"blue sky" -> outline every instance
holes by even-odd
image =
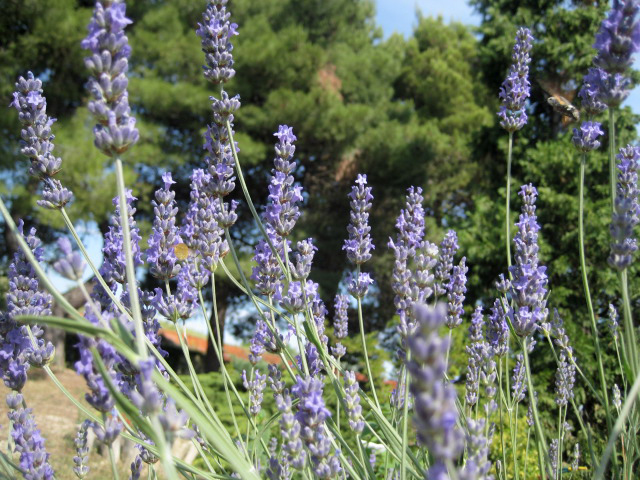
[[[466,0],[376,0],[376,15],[377,23],[382,26],[386,38],[394,32],[400,33],[406,37],[411,35],[413,28],[416,24],[416,12],[418,8],[426,16],[436,16],[441,15],[446,22],[457,21],[471,25],[478,25],[481,19],[468,4]],[[635,113],[640,113],[640,88],[635,88],[623,105],[630,105]],[[640,56],[636,57],[635,68],[640,70]]]

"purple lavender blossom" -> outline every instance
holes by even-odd
[[[252,371],[252,378],[249,380],[246,375],[246,371],[243,369],[242,376],[243,386],[249,393],[249,413],[255,418],[259,413],[261,409],[263,397],[263,391],[266,385],[266,375],[261,375],[258,370]],[[255,378],[253,375],[255,372]]]
[[[284,279],[284,274],[268,242],[261,239],[255,247],[254,260],[258,265],[253,267],[251,278],[256,283],[256,288],[261,294],[269,297],[278,296],[283,288],[282,283]],[[272,242],[275,246],[279,240],[275,233],[267,231]]]
[[[14,443],[14,452],[19,454],[19,466],[23,471],[24,478],[28,480],[52,480],[54,477],[54,472],[49,462],[49,454],[45,449],[45,441],[36,425],[31,409],[24,407],[24,400],[22,394],[15,392],[11,392],[7,397],[7,404],[9,408],[8,416],[12,425],[10,433]]]
[[[373,284],[374,282],[369,273],[362,272],[355,276],[348,274],[347,280],[348,284],[347,289],[350,294],[355,298],[363,298],[367,294],[369,286]]]
[[[321,342],[326,346],[328,346],[328,337],[325,333],[326,326],[325,325],[328,311],[319,293],[319,285],[313,282],[314,288],[308,299],[309,308],[313,321],[315,325],[317,334]]]
[[[411,251],[403,242],[399,242],[395,243],[390,239],[388,243],[389,248],[392,249],[395,258],[391,286],[395,294],[394,299],[394,304],[396,308],[396,312],[400,318],[400,323],[398,329],[400,334],[403,338],[407,336],[411,330],[413,323],[411,317],[411,296],[412,292],[411,287],[412,274],[409,268],[409,263]]]
[[[23,127],[21,131],[21,153],[30,159],[31,164],[28,173],[43,181],[43,188],[42,199],[37,202],[40,206],[52,209],[64,207],[73,197],[72,192],[62,186],[59,180],[52,178],[60,171],[62,160],[53,155],[54,146],[53,141],[55,137],[51,132],[51,126],[57,120],[48,116],[46,112],[46,99],[42,94],[42,82],[34,77],[32,73],[28,71],[27,78],[19,77],[10,107],[14,107],[18,112],[18,118]]]
[[[512,382],[512,386],[513,398],[516,402],[520,402],[524,400],[527,390],[527,385],[525,381],[525,371],[523,359],[523,355],[519,353],[516,358],[516,362],[515,366],[513,370]]]
[[[489,445],[492,435],[492,428],[487,429],[486,424],[487,420],[483,418],[477,420],[467,419],[467,426],[466,442],[467,454],[467,459],[461,474],[460,478],[466,479],[483,480],[489,480],[494,477],[488,475],[491,468],[491,463],[488,459],[489,451]]]
[[[423,303],[427,301],[434,292],[434,284],[435,280],[434,269],[437,264],[439,251],[436,245],[427,241],[422,241],[415,247],[414,262],[414,267],[410,284],[412,301]]]
[[[115,369],[120,361],[119,355],[112,345],[104,340],[91,338],[79,335],[79,341],[77,345],[79,356],[79,360],[75,362],[74,366],[77,373],[85,378],[89,391],[85,394],[85,398],[90,405],[101,413],[109,413],[116,404],[107,386],[105,379],[100,373],[95,363],[91,349],[96,349],[106,369],[110,376],[109,380],[114,384],[118,383]],[[86,305],[85,312],[85,318],[94,325],[99,325],[103,327],[108,327],[111,321],[116,321],[112,313],[107,311],[102,311],[100,317],[96,317],[91,306]]]
[[[273,364],[269,364],[268,369],[268,379],[269,386],[274,393],[274,398],[278,396],[278,395],[282,395],[285,389],[285,383],[282,379],[282,373],[279,367]]]
[[[74,281],[81,280],[85,270],[86,264],[82,256],[79,252],[73,252],[72,249],[71,243],[68,238],[63,237],[58,240],[58,246],[64,256],[63,256],[56,261],[53,266],[57,273],[66,278]]]
[[[300,216],[300,212],[297,204],[302,201],[302,186],[293,186],[294,178],[290,174],[297,163],[289,162],[292,158],[295,151],[293,144],[297,139],[293,133],[292,128],[281,124],[278,131],[273,135],[279,138],[275,148],[276,154],[269,189],[268,205],[264,214],[264,218],[271,228],[281,237],[288,237]]]
[[[487,324],[486,337],[495,355],[501,357],[508,353],[509,329],[506,319],[505,313],[500,300],[496,299],[492,308]]]
[[[434,459],[432,466],[427,474],[428,478],[440,470],[446,461],[455,461],[462,452],[464,445],[462,432],[456,427],[458,415],[455,403],[456,393],[452,385],[443,381],[446,372],[445,357],[449,346],[447,340],[440,337],[437,331],[446,321],[446,309],[440,304],[434,308],[421,304],[414,306],[418,323],[416,333],[408,338],[408,344],[412,354],[411,361],[406,364],[413,380],[409,387],[414,397],[414,423],[416,427],[418,440],[428,448]]]
[[[9,267],[8,277],[9,287],[6,298],[7,306],[6,312],[0,319],[0,375],[8,388],[17,391],[21,391],[27,379],[27,371],[29,367],[29,359],[44,355],[50,359],[53,355],[53,347],[49,341],[46,345],[40,338],[44,331],[36,325],[31,329],[36,343],[35,347],[32,343],[26,326],[17,324],[14,318],[20,315],[46,316],[51,314],[52,297],[41,290],[37,275],[33,267],[29,262],[21,249],[15,252],[13,261]],[[24,224],[21,219],[18,224],[18,231],[23,237],[38,262],[43,261],[43,250],[40,246],[40,241],[35,235],[37,231],[33,228],[24,236]]]
[[[575,365],[571,362],[567,362],[564,352],[561,352],[559,358],[559,364],[556,372],[555,387],[556,396],[555,399],[557,405],[561,407],[566,407],[567,403],[572,399],[574,394],[573,392],[575,380]]]
[[[412,249],[418,247],[422,241],[425,234],[425,218],[424,209],[422,205],[424,199],[422,195],[423,190],[419,187],[416,188],[412,186],[408,190],[408,194],[406,197],[406,208],[402,209],[398,217],[395,225],[398,232],[398,243],[402,242],[407,248]]]
[[[306,364],[308,368],[310,377],[317,377],[324,367],[319,355],[318,351],[314,344],[307,342],[304,348]],[[301,356],[297,354],[296,359],[297,365],[299,370],[302,371],[304,367]]]
[[[538,191],[530,184],[522,186],[519,194],[523,199],[522,213],[517,224],[518,231],[514,239],[515,247],[514,264],[509,268],[513,278],[510,291],[516,306],[513,316],[513,325],[517,334],[522,337],[526,337],[532,334],[540,323],[546,319],[548,312],[546,306],[547,282],[546,267],[539,265],[538,250],[538,232],[540,228],[535,213],[535,203]]]
[[[365,426],[362,414],[362,408],[360,404],[360,398],[358,394],[359,389],[359,385],[356,379],[355,372],[346,370],[344,373],[344,380],[345,396],[346,412],[348,419],[350,428],[357,434],[361,434]]]
[[[198,298],[197,292],[190,283],[187,269],[183,269],[178,273],[177,282],[177,288],[175,294],[169,294],[163,293],[162,289],[156,287],[153,303],[158,312],[168,320],[175,323],[180,319],[184,320],[188,319],[192,316],[194,308],[197,306]]]
[[[636,19],[639,8],[637,0],[614,0],[613,7],[609,13],[608,17],[603,20],[593,46],[598,51],[594,61],[595,65],[612,74],[626,72],[631,66],[633,62],[633,54],[640,50],[640,25]]]
[[[617,341],[619,333],[618,332],[619,324],[619,320],[618,313],[613,304],[610,304],[608,311],[608,321],[607,323],[614,339]]]
[[[225,229],[231,227],[237,219],[236,209],[238,201],[225,202],[221,199],[231,193],[235,187],[235,161],[233,150],[240,152],[236,142],[232,148],[231,141],[233,130],[234,113],[240,106],[239,96],[229,98],[226,92],[221,91],[221,98],[209,97],[212,101],[213,121],[206,130],[204,147],[207,152],[205,159],[208,175],[206,185],[206,193],[216,199],[214,217],[219,227]]]
[[[294,314],[302,312],[305,308],[306,299],[314,295],[318,285],[308,279],[304,285],[304,286],[298,281],[292,281],[288,286],[286,294],[283,294],[280,304],[285,309]]]
[[[479,342],[484,340],[483,327],[484,322],[484,318],[481,306],[477,306],[472,315],[471,322],[469,329],[469,338],[470,342]]]
[[[500,125],[509,132],[513,132],[522,128],[527,122],[527,115],[525,109],[525,103],[530,94],[530,83],[528,78],[529,72],[529,64],[531,60],[529,54],[532,46],[533,38],[528,28],[521,28],[517,30],[512,56],[513,62],[505,79],[500,89],[499,96],[502,104],[497,115],[500,117]]]
[[[127,80],[128,61],[131,51],[124,28],[133,22],[125,16],[126,4],[121,0],[97,1],[88,30],[88,35],[81,43],[82,48],[90,51],[90,56],[85,58],[85,65],[91,75],[87,87],[93,98],[87,106],[97,121],[94,131],[96,147],[108,156],[116,156],[122,154],[140,138],[128,103]]]
[[[323,397],[323,383],[319,378],[311,377],[306,378],[298,377],[297,382],[292,389],[293,394],[299,399],[298,410],[296,417],[302,427],[301,432],[301,437],[310,453],[310,458],[314,474],[320,478],[337,478],[342,469],[336,453],[331,457],[331,442],[326,430],[325,421],[331,416],[331,412],[326,408]]]
[[[152,379],[152,375],[155,364],[153,359],[140,361],[139,366],[139,374],[135,375],[136,389],[130,391],[128,395],[131,401],[140,411],[145,416],[153,415],[162,408],[163,400],[163,396]]]
[[[77,478],[83,480],[87,475],[90,469],[88,465],[88,459],[89,449],[87,443],[87,437],[88,429],[91,424],[90,420],[84,420],[80,426],[74,440],[74,444],[76,448],[76,454],[73,458],[74,468],[73,466],[73,471]]]
[[[607,18],[603,20],[596,36],[596,40],[593,46],[597,51],[594,61],[594,65],[599,68],[598,75],[594,75],[592,79],[598,86],[600,101],[610,108],[618,107],[629,95],[631,81],[625,74],[633,63],[633,56],[640,48],[640,24],[635,20],[639,7],[635,0],[614,0],[612,8]]]
[[[301,437],[302,426],[300,422],[292,412],[292,400],[287,389],[282,395],[275,395],[276,405],[281,414],[279,422],[282,440],[282,450],[287,456],[289,464],[296,470],[301,470],[305,468],[307,457]]]
[[[334,336],[338,341],[336,345],[330,348],[333,354],[337,359],[339,359],[346,354],[346,348],[339,342],[348,336],[348,312],[349,300],[347,296],[338,294],[335,298],[334,305],[335,314],[334,317]]]
[[[119,196],[115,196],[113,200],[115,211],[110,220],[111,225],[104,237],[104,245],[102,250],[104,258],[100,271],[107,284],[113,285],[112,290],[115,290],[115,282],[122,284],[126,284],[126,264],[123,243],[123,237],[122,228],[120,222],[120,205]],[[126,207],[128,215],[128,222],[130,229],[131,244],[133,255],[134,266],[141,266],[143,263],[139,243],[141,239],[139,229],[136,224],[134,217],[136,210],[132,203],[138,198],[133,197],[131,190],[127,189],[125,192],[126,202]],[[101,288],[98,284],[97,288]]]
[[[371,252],[375,247],[372,242],[370,234],[371,228],[368,224],[369,213],[372,203],[371,187],[366,187],[367,179],[366,175],[359,174],[355,182],[356,184],[349,195],[351,211],[350,212],[350,222],[347,228],[349,235],[349,239],[344,241],[343,250],[346,250],[348,259],[359,266],[371,258]]]
[[[154,214],[152,233],[148,241],[149,247],[146,253],[146,258],[152,275],[161,280],[167,280],[176,276],[181,268],[173,247],[182,242],[175,224],[178,209],[175,200],[175,192],[169,190],[174,183],[170,171],[161,175],[165,186],[155,192],[155,199],[152,203]]]
[[[178,410],[174,400],[170,397],[168,397],[165,404],[163,412],[158,415],[158,419],[165,433],[165,436],[170,445],[175,438],[191,439],[196,433],[192,430],[185,427],[189,419],[189,415],[183,410]]]
[[[592,117],[604,112],[607,108],[607,104],[603,102],[603,89],[608,76],[601,68],[590,68],[587,74],[583,79],[583,84],[577,96],[581,99],[581,104],[587,115],[587,116]]]
[[[103,445],[110,446],[117,438],[123,429],[123,425],[117,417],[113,416],[109,416],[103,425],[94,422],[92,426],[98,442]]]
[[[587,153],[599,147],[601,143],[598,139],[598,137],[604,134],[604,133],[599,122],[594,122],[588,121],[581,124],[580,129],[574,127],[572,140],[578,151],[583,153]]]
[[[131,472],[130,479],[128,480],[139,480],[140,478],[142,467],[142,462],[141,458],[138,454],[134,460],[131,464],[130,466]]]
[[[189,209],[184,219],[180,234],[186,245],[200,256],[197,269],[194,260],[191,255],[187,260],[191,263],[189,267],[193,280],[194,288],[203,287],[208,283],[209,277],[208,273],[216,271],[219,261],[227,255],[229,251],[228,243],[224,238],[224,230],[219,225],[216,219],[216,214],[219,210],[220,202],[209,192],[212,181],[212,177],[201,169],[195,169],[191,177],[191,188]]]
[[[638,247],[633,231],[635,226],[639,223],[640,207],[638,203],[638,195],[639,191],[637,186],[638,176],[637,171],[640,159],[640,148],[629,145],[625,148],[621,148],[619,154],[615,157],[619,160],[618,169],[618,179],[616,196],[610,229],[612,240],[610,254],[608,260],[610,266],[618,271],[622,271],[632,263],[634,254]]]
[[[313,243],[313,239],[309,238],[309,239],[297,242],[297,251],[292,254],[292,262],[290,262],[290,268],[292,279],[303,281],[307,279],[310,273],[314,255],[317,248]]]
[[[237,24],[228,22],[230,15],[226,10],[227,0],[210,0],[202,16],[203,20],[198,26],[197,34],[201,39],[202,50],[205,54],[206,66],[203,66],[205,78],[214,84],[224,83],[230,80],[235,74],[233,67],[234,62],[232,54],[233,46],[230,39],[237,34]]]
[[[250,344],[249,360],[252,365],[256,365],[260,360],[264,352],[267,351],[271,353],[279,353],[280,348],[274,335],[267,323],[260,319],[257,323],[255,331]]]
[[[448,306],[448,310],[446,324],[450,330],[461,324],[464,311],[462,304],[464,300],[466,291],[466,274],[468,270],[466,266],[466,259],[464,256],[461,260],[459,265],[454,267],[447,290]]]
[[[447,293],[446,285],[450,282],[451,272],[453,268],[453,262],[454,256],[458,249],[457,233],[453,230],[449,229],[439,247],[440,255],[435,271],[435,277],[436,281],[435,288],[435,293],[438,297]]]

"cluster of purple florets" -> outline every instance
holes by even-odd
[[[512,56],[513,62],[505,79],[500,89],[499,96],[502,104],[498,112],[500,120],[500,124],[506,131],[513,132],[519,130],[526,124],[528,119],[525,108],[525,104],[530,95],[529,66],[531,59],[529,55],[532,47],[533,38],[528,28],[520,28],[517,32]]]
[[[129,58],[131,51],[124,28],[133,22],[125,16],[126,8],[124,0],[106,0],[97,2],[88,29],[88,35],[81,43],[82,47],[91,53],[85,60],[85,64],[91,75],[88,85],[88,89],[93,98],[89,103],[88,108],[97,121],[94,131],[96,147],[108,156],[119,156],[139,140],[135,117],[132,116],[128,101],[128,80],[127,75]]]

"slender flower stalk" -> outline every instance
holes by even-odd
[[[506,217],[505,226],[505,241],[508,267],[511,267],[511,255],[510,212],[511,178],[513,135],[515,131],[520,130],[527,122],[527,116],[525,108],[525,104],[530,95],[529,68],[530,58],[529,53],[532,46],[533,38],[529,29],[521,28],[517,30],[512,56],[513,62],[500,89],[499,96],[502,104],[499,110],[500,124],[509,133],[508,145],[505,213]]]
[[[609,411],[609,403],[606,379],[604,373],[604,368],[599,339],[595,314],[590,292],[586,262],[584,232],[584,191],[585,175],[587,155],[590,151],[598,148],[600,144],[598,137],[603,134],[599,123],[595,122],[585,122],[581,125],[580,130],[574,129],[573,141],[581,155],[579,186],[579,249],[582,278],[584,291],[591,322],[591,328],[595,343],[602,397],[604,401],[604,405],[607,412]],[[612,427],[610,417],[611,416],[607,415],[607,424],[609,430]]]

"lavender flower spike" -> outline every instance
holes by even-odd
[[[19,463],[20,467],[24,472],[24,478],[28,480],[52,480],[54,477],[54,472],[49,462],[49,454],[45,449],[45,441],[36,425],[31,409],[23,407],[24,400],[21,393],[13,392],[7,396],[7,404],[9,408],[8,416],[12,424],[11,436],[14,443],[14,451],[19,454]]]
[[[358,265],[368,261],[371,257],[371,250],[375,248],[371,240],[370,232],[371,228],[368,224],[369,211],[372,205],[371,187],[366,187],[367,181],[366,175],[359,174],[356,180],[356,184],[349,195],[351,211],[350,214],[350,223],[347,228],[349,235],[349,239],[344,242],[343,250],[346,250],[347,256],[349,260]]]
[[[36,326],[32,327],[32,332],[38,343],[35,347],[30,340],[26,326],[18,325],[14,319],[20,315],[51,315],[52,298],[49,294],[41,291],[37,275],[33,267],[29,262],[20,248],[14,255],[14,259],[9,268],[8,276],[9,288],[6,298],[7,307],[5,313],[0,316],[0,376],[7,387],[18,392],[22,390],[27,379],[27,371],[30,365],[28,359],[37,357],[45,363],[46,359],[50,359],[53,354],[53,347],[50,342],[45,346],[44,341],[39,338],[43,335],[43,330]],[[24,237],[35,258],[39,262],[43,260],[43,251],[40,245],[40,241],[35,235],[35,229],[30,229],[29,234]],[[21,219],[17,227],[22,236],[24,225]]]
[[[349,298],[345,295],[336,295],[334,305],[335,310],[334,325],[334,334],[337,340],[342,340],[348,336],[348,312]],[[331,351],[336,358],[339,359],[346,354],[346,349],[342,343],[338,342],[335,347],[331,347]]]
[[[579,152],[586,153],[598,148],[601,144],[598,137],[604,134],[601,128],[601,124],[598,122],[594,122],[588,121],[581,124],[580,129],[574,128],[572,140]]]
[[[295,151],[293,144],[297,139],[293,132],[292,128],[281,124],[274,136],[278,137],[278,142],[275,146],[276,156],[274,160],[274,167],[269,187],[269,201],[264,215],[269,227],[281,237],[288,237],[300,216],[298,204],[302,199],[302,187],[293,185],[294,179],[291,173],[296,164],[290,161]]]
[[[30,159],[31,165],[29,169],[30,174],[42,180],[44,186],[41,200],[36,203],[41,206],[52,209],[64,207],[73,197],[72,192],[62,186],[59,180],[53,178],[60,171],[62,160],[53,155],[54,146],[53,141],[55,137],[51,132],[51,126],[57,120],[48,116],[46,110],[46,99],[42,94],[42,82],[34,77],[33,73],[28,72],[27,78],[19,77],[10,107],[14,107],[18,112],[18,118],[23,127],[21,131],[21,153]]]
[[[65,237],[63,237],[58,240],[58,246],[64,255],[55,262],[53,266],[57,273],[70,280],[76,281],[82,279],[86,264],[82,256],[79,252],[73,252],[70,240]]]
[[[422,304],[416,304],[414,313],[417,320],[417,328],[414,334],[408,338],[408,344],[412,354],[411,361],[407,363],[407,368],[412,377],[410,389],[414,397],[414,422],[417,432],[418,440],[429,449],[434,458],[434,463],[427,474],[427,478],[445,478],[432,476],[442,470],[446,461],[454,461],[461,455],[464,445],[464,434],[456,427],[458,413],[455,402],[456,394],[454,387],[448,382],[443,382],[446,370],[445,359],[448,348],[448,341],[439,336],[438,330],[446,321],[446,310],[441,303],[434,308]]]
[[[435,294],[439,296],[447,293],[446,287],[449,281],[453,267],[453,262],[454,256],[458,249],[457,233],[453,230],[449,230],[446,234],[440,245],[439,251],[440,253],[439,259],[435,269],[435,278],[436,282],[435,287]]]
[[[358,394],[359,388],[358,381],[357,383],[355,372],[346,370],[344,373],[345,397],[345,401],[347,410],[346,412],[349,420],[349,426],[355,433],[359,434],[363,431],[365,426],[362,414],[362,408],[360,404],[360,398]]]
[[[466,258],[463,257],[458,266],[454,267],[450,282],[447,288],[448,292],[448,310],[446,324],[451,330],[462,323],[462,315],[464,312],[462,305],[465,297],[466,289],[466,274],[468,270],[466,266]]]
[[[499,96],[502,104],[497,115],[500,117],[500,125],[509,132],[513,132],[522,128],[527,122],[527,115],[525,111],[525,103],[530,94],[530,83],[528,78],[530,58],[529,53],[531,49],[533,38],[528,28],[520,28],[517,32],[512,57],[514,63],[510,67],[508,74],[500,89]]]
[[[201,39],[201,43],[207,65],[203,66],[205,78],[214,84],[225,83],[235,75],[234,64],[232,53],[233,47],[230,40],[234,35],[238,35],[237,24],[228,22],[230,15],[226,10],[227,0],[209,0],[209,4],[202,16],[203,22],[198,24],[197,34]]]
[[[637,242],[634,236],[633,230],[640,220],[640,207],[638,201],[638,177],[637,170],[640,165],[640,148],[629,145],[625,148],[621,148],[619,154],[615,157],[619,160],[618,173],[617,191],[610,229],[612,239],[611,250],[608,260],[610,266],[618,271],[622,271],[632,263],[633,255],[637,249]]]
[[[87,437],[88,429],[92,422],[85,420],[81,425],[76,435],[74,442],[76,449],[76,456],[73,457],[74,466],[73,471],[77,478],[83,480],[87,475],[90,469],[88,465],[88,457],[89,449],[87,445]]]
[[[526,337],[532,334],[540,324],[546,319],[548,312],[546,305],[547,283],[546,267],[540,265],[538,255],[538,233],[540,229],[535,212],[535,204],[537,192],[534,186],[530,184],[522,186],[519,194],[523,199],[522,213],[516,226],[518,231],[514,238],[515,250],[515,263],[509,268],[513,278],[511,284],[510,291],[515,304],[515,310],[513,314],[513,325],[517,334],[522,337]]]
[[[177,275],[181,268],[174,250],[174,246],[182,242],[175,224],[178,211],[175,200],[175,192],[169,190],[174,183],[170,171],[161,175],[165,186],[155,192],[155,201],[151,201],[154,211],[153,230],[149,240],[149,247],[146,253],[147,261],[150,265],[150,271],[153,276],[162,280],[167,280]]]
[[[96,147],[108,156],[116,156],[121,154],[138,141],[139,135],[128,101],[127,80],[128,61],[131,51],[124,28],[133,22],[125,16],[126,6],[124,0],[105,0],[97,1],[88,30],[88,35],[81,43],[82,48],[90,51],[90,56],[85,58],[85,64],[91,75],[87,87],[93,98],[87,106],[97,121],[94,131]]]
[[[623,73],[630,68],[633,62],[633,54],[640,50],[640,24],[636,18],[640,6],[636,0],[613,0],[613,7],[609,13],[608,17],[603,20],[593,46],[598,51],[593,63],[610,74]]]

